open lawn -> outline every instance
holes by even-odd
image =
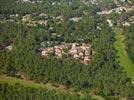
[[[131,81],[134,81],[134,65],[132,61],[129,57],[126,51],[125,50],[124,38],[125,38],[122,33],[122,29],[118,28],[113,28],[113,29],[115,33],[115,38],[116,40],[114,46],[117,51],[117,56],[118,58],[117,59],[120,64],[124,69],[124,72],[125,70],[128,76],[129,77],[133,80]]]

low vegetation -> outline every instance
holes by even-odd
[[[134,65],[132,61],[129,57],[125,48],[124,38],[125,40],[125,38],[123,34],[123,30],[119,28],[114,28],[116,42],[115,43],[115,48],[117,51],[117,55],[118,59],[117,59],[119,63],[124,69],[124,70],[133,81],[134,79],[134,70],[133,72],[134,68]]]

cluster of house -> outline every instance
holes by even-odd
[[[19,17],[19,14],[12,14],[11,13],[10,18],[15,17]]]
[[[103,1],[99,0],[101,1],[95,0],[79,0],[82,2],[87,5],[91,4],[89,3],[96,5],[98,5],[100,1],[101,2]],[[120,1],[122,2],[126,2],[126,1],[130,4],[132,4],[131,0],[114,0],[112,1],[118,6],[120,6],[120,2],[119,4]]]
[[[0,46],[0,50],[2,50],[11,51],[13,47],[12,48],[12,44],[7,44],[9,43],[5,44],[7,43],[3,44],[4,45]]]
[[[41,17],[45,18],[41,20],[36,20],[32,19],[32,15],[30,14],[26,14],[26,15],[22,17],[22,22],[26,23],[30,26],[36,26],[38,24],[43,25],[47,25],[49,19],[58,20],[60,22],[62,22],[64,20],[63,16],[59,16],[55,17],[54,16],[50,16],[44,13],[42,13],[36,16]]]
[[[51,16],[44,13],[37,14],[35,13],[33,14],[25,14],[24,17],[23,15],[21,21],[29,26],[45,25],[48,25],[48,21],[51,20],[55,20],[57,23],[58,24],[63,22],[64,21],[64,17],[60,15],[58,16]],[[2,15],[1,14],[0,17],[3,18],[3,21],[0,22],[4,22],[9,21],[11,22],[15,22],[14,18],[22,17],[19,15],[20,14],[11,14],[10,17],[10,19],[5,19],[2,17],[1,16],[4,16]],[[70,18],[67,20],[72,21],[77,22],[81,20],[83,18],[81,17],[74,17]],[[35,18],[32,16],[37,16],[37,19],[33,19]]]
[[[82,19],[82,17],[72,17],[74,18],[69,18],[70,22],[71,21],[77,22]]]
[[[22,2],[35,4],[36,3],[42,3],[42,0],[22,0]]]
[[[134,8],[134,6],[130,6],[126,7],[120,7],[109,10],[105,10],[100,12],[97,12],[98,15],[101,15],[110,14],[114,12],[119,13],[117,14],[121,14],[123,12],[128,12],[133,10]]]
[[[134,23],[134,15],[132,16],[131,16],[126,20],[121,23],[123,26],[129,26]]]
[[[66,55],[66,57],[73,57],[75,59],[79,59],[81,63],[88,64],[90,62],[92,53],[91,45],[90,44],[82,43],[81,44],[77,43],[62,43],[53,47],[50,47],[42,49],[41,54],[41,55],[46,57],[50,54],[53,53],[56,57],[61,58],[64,56],[62,55]]]
[[[128,21],[124,21],[120,23],[117,23],[117,25],[128,26],[130,26],[132,22],[133,24],[134,22],[134,21],[130,19],[131,21],[131,23],[128,19]],[[109,25],[109,27],[112,27],[114,23],[114,21],[110,19],[107,19],[107,21]]]
[[[19,14],[11,14],[11,15],[9,15],[9,17],[5,17],[5,15],[4,14],[0,14],[0,21],[1,23],[6,23],[6,22],[15,22],[14,18],[18,18],[19,17]],[[10,18],[9,18],[10,17]]]
[[[59,24],[60,23],[64,21],[64,17],[60,15],[55,17],[54,16],[50,16],[44,13],[42,13],[36,16],[46,18],[42,20],[36,20],[32,19],[32,15],[31,14],[27,14],[22,17],[22,22],[27,23],[27,25],[32,26],[36,26],[38,24],[43,25],[47,25],[48,23],[49,18],[50,19],[57,20]],[[73,17],[68,19],[68,20],[72,21],[77,22],[83,18],[81,17]]]

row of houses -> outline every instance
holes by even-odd
[[[52,20],[56,20],[57,22],[57,24],[62,23],[64,21],[64,17],[60,15],[55,17],[56,16],[50,16],[44,13],[36,14],[37,13],[33,14],[27,14],[23,16],[22,16],[18,14],[12,14],[10,15],[10,19],[7,20],[7,18],[5,21],[11,20],[9,21],[15,22],[14,18],[21,18],[22,17],[21,21],[24,23],[25,23],[30,26],[37,26],[37,24],[43,25],[47,25],[49,20],[51,19]],[[81,20],[83,18],[81,17],[74,17],[70,18],[67,20],[72,21],[77,22]],[[32,16],[37,16],[37,19],[33,19],[35,18]],[[2,18],[1,16],[3,15],[0,16]]]
[[[31,14],[26,14],[26,15],[22,17],[22,22],[26,23],[26,22],[30,25],[36,26],[34,25],[38,24],[43,25],[47,25],[49,19],[58,20],[60,22],[62,22],[64,20],[63,16],[60,16],[60,15],[56,17],[47,15],[48,14],[42,13],[38,15],[35,16],[41,17],[46,19],[36,20],[33,19]]]
[[[42,3],[42,0],[22,0],[22,2],[34,4],[37,3]]]
[[[65,55],[67,56],[65,57],[74,57],[72,58],[77,59],[81,61],[82,63],[87,64],[90,62],[92,53],[91,45],[90,44],[82,43],[83,44],[75,43],[62,43],[53,47],[50,47],[42,49],[41,54],[41,55],[46,57],[50,54],[53,53],[56,57],[61,58]]]
[[[44,20],[39,20],[39,21],[43,23],[43,21],[45,21],[51,19],[55,20],[64,21],[64,17],[60,15],[55,17],[54,16],[50,16],[44,13],[42,13],[36,16],[47,18]],[[33,15],[27,14],[24,16],[23,15],[22,21],[25,22],[32,20],[32,16]],[[72,21],[77,22],[83,18],[81,17],[73,17],[68,19],[68,20]],[[38,20],[36,21],[37,23],[38,21]],[[34,21],[32,21],[32,22],[33,22]]]
[[[101,15],[110,14],[114,12],[119,13],[117,14],[121,14],[123,12],[128,12],[133,10],[134,8],[134,6],[130,6],[126,7],[120,7],[109,10],[105,10],[100,12],[97,12],[98,15]]]

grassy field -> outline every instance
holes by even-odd
[[[133,80],[131,81],[134,81],[134,65],[130,58],[129,57],[126,51],[125,50],[124,37],[122,33],[122,29],[118,28],[115,28],[113,29],[115,33],[115,38],[116,40],[114,45],[116,50],[117,50],[117,54],[118,58],[117,60],[121,63],[119,64],[124,68],[124,72],[125,70],[128,76],[129,77]]]
[[[65,86],[61,85],[56,86],[58,87],[52,85],[51,83],[47,83],[45,84],[41,83],[37,83],[33,81],[24,79],[19,79],[14,77],[10,77],[5,75],[0,75],[0,83],[8,83],[9,85],[13,85],[17,83],[18,83],[27,87],[40,88],[48,89],[49,90],[54,90],[63,92],[68,89],[65,88]]]
[[[42,84],[44,83],[37,83],[33,81],[30,80],[20,79],[17,78],[4,75],[0,75],[0,84],[7,83],[10,85],[16,85],[14,84],[18,83],[26,87],[39,88],[50,90],[54,90],[58,92],[65,93],[69,93],[70,95],[77,94],[78,94],[82,97],[84,97],[86,95],[90,95],[92,99],[99,100],[103,100],[105,99],[101,96],[96,95],[92,95],[89,93],[84,93],[80,91],[74,91],[74,89],[70,88],[71,89],[67,89],[64,85],[58,85],[58,87],[54,86],[50,83]]]

